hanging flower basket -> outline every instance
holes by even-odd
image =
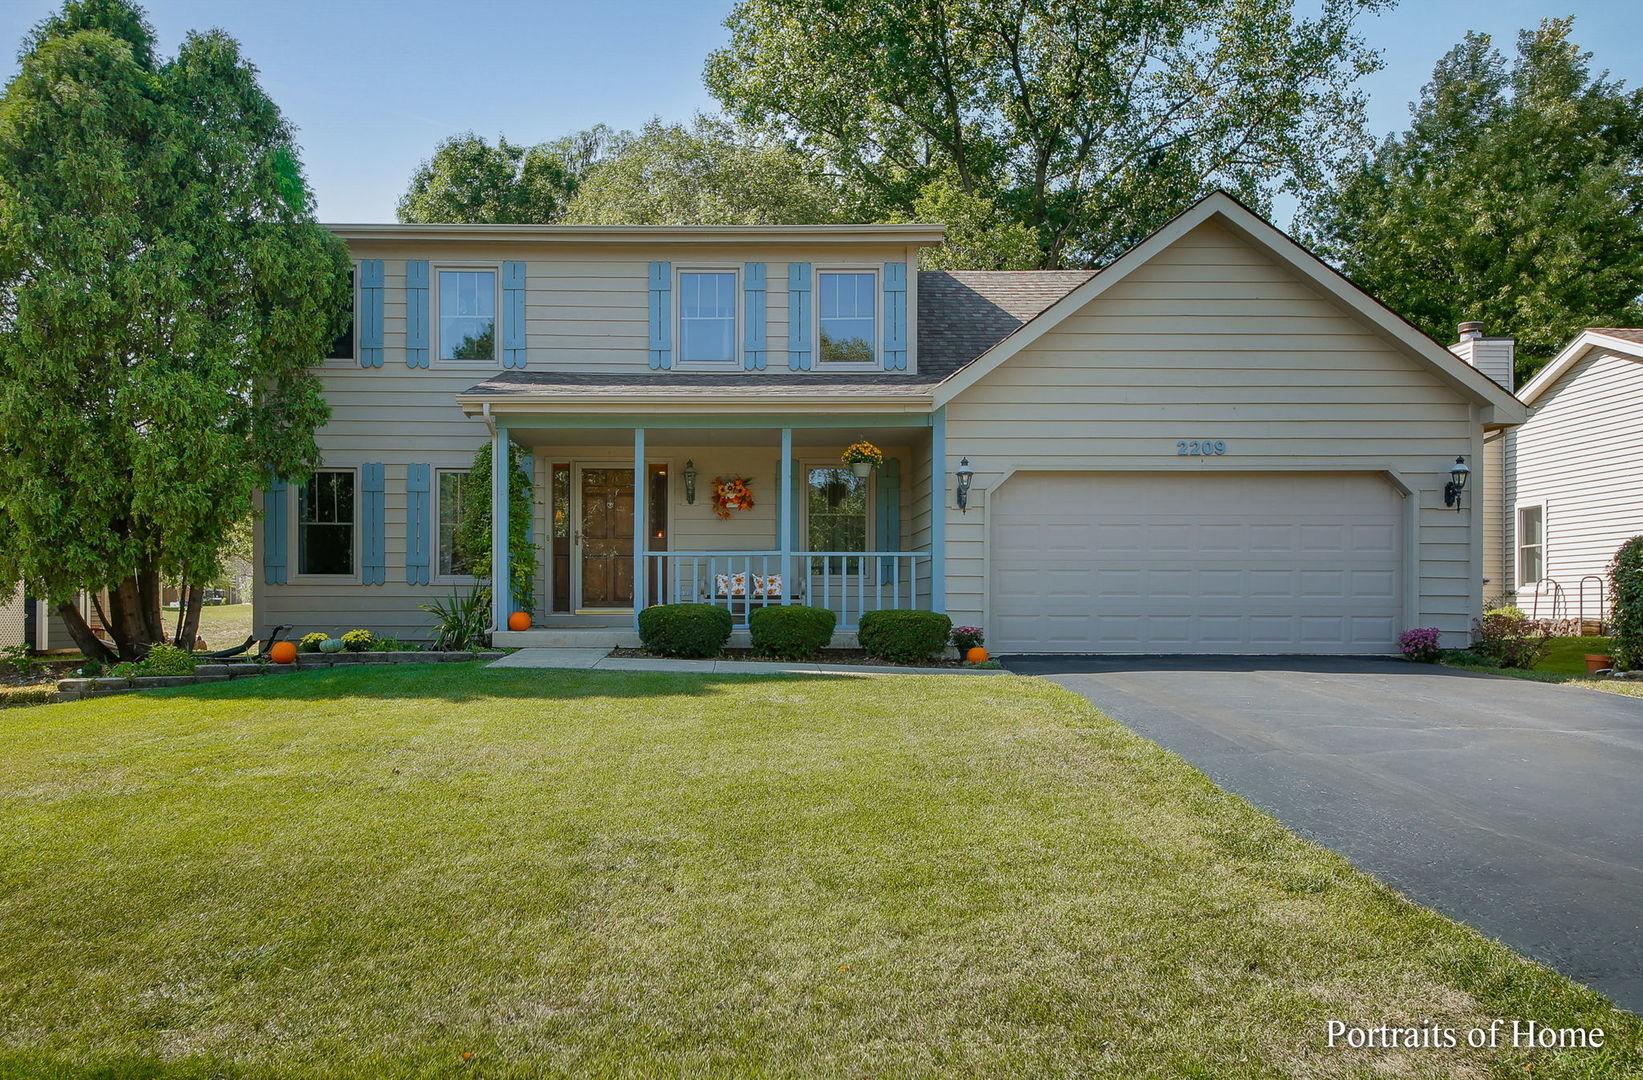
[[[856,477],[867,478],[875,468],[882,464],[884,457],[883,452],[872,443],[862,440],[851,445],[841,455],[841,461],[849,466]]]
[[[716,477],[713,482],[713,502],[716,515],[725,520],[729,519],[733,511],[750,511],[755,506],[750,490],[750,480],[744,477],[734,476],[732,477]]]

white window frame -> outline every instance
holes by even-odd
[[[458,474],[473,475],[472,467],[450,466],[433,468],[433,579],[435,584],[449,585],[476,584],[479,579],[470,574],[445,573],[441,567],[440,537],[439,533],[444,499],[441,477],[447,474]],[[490,492],[488,483],[485,487],[485,497],[489,497]]]
[[[803,544],[796,550],[807,551],[809,547],[810,510],[808,494],[809,472],[816,469],[837,469],[849,473],[850,467],[836,459],[798,459],[804,482],[803,490],[796,493],[800,500],[799,526],[801,535],[795,538],[796,545]],[[877,469],[867,477],[864,552],[875,551],[874,540],[876,536],[876,501]]]
[[[351,545],[352,568],[348,574],[302,574],[301,515],[302,490],[308,481],[290,486],[290,519],[287,550],[290,556],[290,583],[329,585],[359,585],[361,580],[362,496],[360,470],[358,466],[325,464],[315,469],[314,474],[325,472],[346,472],[353,476],[353,537]]]
[[[361,262],[356,260],[350,263],[352,287],[351,308],[351,328],[353,356],[347,358],[327,356],[323,359],[325,364],[353,367],[359,365],[361,361],[359,303],[361,295]]]
[[[432,265],[430,269],[429,293],[430,345],[430,363],[452,369],[497,369],[501,367],[503,329],[502,270],[500,263],[475,262]],[[493,357],[489,360],[460,360],[443,358],[443,337],[440,310],[440,275],[445,272],[490,272],[493,276],[493,308],[494,312]]]
[[[719,265],[707,263],[694,263],[674,268],[672,283],[672,321],[674,370],[723,372],[741,370],[744,349],[743,338],[745,298],[741,265],[729,263]],[[682,280],[685,275],[696,273],[731,274],[733,278],[733,322],[731,340],[731,355],[728,361],[716,362],[687,362],[683,350]]]
[[[1513,526],[1514,578],[1516,586],[1521,589],[1532,586],[1547,577],[1548,563],[1548,522],[1547,503],[1543,501],[1516,504],[1514,511]],[[1524,543],[1523,515],[1526,510],[1538,510],[1540,514],[1540,539],[1538,544],[1530,545]],[[1528,581],[1524,576],[1524,552],[1527,547],[1537,547],[1541,572],[1539,577]]]
[[[884,300],[881,268],[867,265],[841,264],[837,265],[819,265],[814,268],[813,294],[811,302],[812,314],[811,354],[814,358],[813,370],[844,371],[876,371],[882,369],[883,354]],[[873,280],[874,310],[873,359],[865,363],[850,363],[824,360],[821,355],[822,314],[821,309],[821,277],[827,274],[870,274]]]

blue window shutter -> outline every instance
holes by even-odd
[[[278,477],[271,477],[264,492],[264,517],[263,528],[265,584],[285,584],[287,580],[287,552],[288,534],[287,515],[289,499],[287,482]]]
[[[380,463],[368,463],[361,466],[360,474],[362,518],[361,525],[361,560],[363,585],[384,585],[386,578],[385,531],[385,466]]]
[[[428,585],[431,579],[430,566],[430,510],[431,466],[427,464],[409,464],[407,468],[407,490],[406,583]]]
[[[429,264],[427,260],[406,260],[406,366],[413,368],[429,368],[429,324],[430,320],[429,297]]]
[[[671,264],[664,261],[650,262],[649,275],[649,365],[652,369],[670,369],[672,365]]]
[[[522,261],[504,261],[503,266],[503,311],[502,330],[504,367],[523,369],[527,364],[525,305],[526,293],[526,264]]]
[[[788,325],[789,329],[789,369],[794,370],[810,370],[812,366],[811,352],[812,290],[812,268],[810,263],[789,263]]]
[[[745,288],[745,341],[744,366],[746,370],[765,370],[767,365],[767,354],[766,263],[746,263],[744,276]]]
[[[907,365],[907,265],[903,261],[884,264],[883,289],[884,297],[883,370],[905,370]]]
[[[901,544],[901,483],[899,459],[887,457],[875,476],[875,550],[883,552],[900,550]],[[894,560],[881,560],[881,583],[890,584]]]
[[[384,265],[382,259],[360,261],[359,290],[357,301],[357,317],[359,325],[359,363],[361,367],[381,367],[383,363],[384,291]]]

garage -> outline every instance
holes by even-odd
[[[1403,498],[1386,477],[1375,473],[1216,473],[1025,472],[1015,474],[993,493],[990,513],[991,645],[1009,653],[1361,654],[1393,652],[1401,620]]]

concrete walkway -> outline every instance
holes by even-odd
[[[666,672],[710,674],[826,674],[849,675],[876,674],[930,675],[983,675],[1006,674],[1002,670],[992,669],[858,665],[788,664],[752,661],[667,659],[611,657],[607,648],[523,648],[488,665],[495,668],[583,669],[588,670]]]

